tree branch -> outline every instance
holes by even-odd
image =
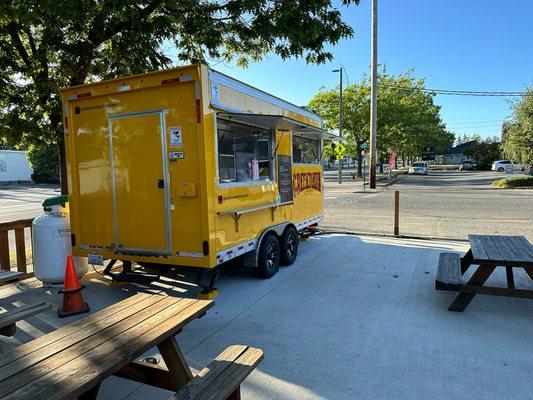
[[[127,32],[133,29],[133,21],[145,20],[162,4],[163,0],[154,0],[144,8],[131,14],[130,18],[111,21],[103,31],[103,34],[99,35],[97,33],[98,24],[101,22],[102,17],[105,13],[107,1],[102,7],[101,11],[94,19],[88,34],[88,41],[91,48],[84,55],[80,57],[75,67],[75,75],[70,78],[70,85],[79,85],[84,83],[91,66],[93,52],[97,47],[117,34],[121,32]]]
[[[32,64],[31,59],[19,36],[19,29],[16,23],[12,21],[8,25],[8,31],[14,46],[25,65],[28,70],[32,70]]]

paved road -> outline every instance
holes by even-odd
[[[43,213],[41,202],[46,198],[59,195],[60,191],[58,187],[53,185],[41,185],[16,184],[0,186],[0,222],[7,222],[22,219],[33,218]]]
[[[521,234],[533,241],[533,190],[508,190],[494,189],[489,186],[494,180],[502,177],[500,173],[481,171],[435,171],[426,176],[406,176],[399,179],[395,184],[372,191],[363,192],[361,182],[339,184],[326,182],[325,194],[326,212],[322,226],[366,233],[393,233],[393,190],[400,190],[400,234],[421,236],[465,239],[469,233],[500,234]]]
[[[477,171],[473,172],[445,171],[435,171],[426,176],[407,176],[400,178],[394,185],[384,186],[382,182],[377,191],[363,191],[361,182],[348,181],[340,185],[334,182],[325,182],[325,197],[326,213],[322,226],[364,233],[393,233],[393,190],[400,190],[400,233],[406,235],[465,239],[469,233],[502,234],[523,234],[533,242],[533,190],[500,190],[491,188],[490,183],[503,175],[495,172]],[[41,203],[44,198],[60,194],[57,186],[43,185],[14,185],[0,187],[0,222],[26,218],[32,218],[42,213]]]

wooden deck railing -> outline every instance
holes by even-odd
[[[14,230],[15,234],[16,262],[16,270],[25,273],[27,277],[32,276],[34,272],[28,272],[28,264],[26,254],[25,232],[25,228],[30,228],[30,234],[32,234],[31,229],[33,219],[26,219],[3,223],[0,223],[0,269],[7,270],[11,270],[9,231]]]

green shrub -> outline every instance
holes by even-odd
[[[31,146],[27,153],[29,161],[33,169],[32,180],[38,183],[58,183],[60,179],[59,158],[58,144],[45,144],[41,146]]]
[[[533,177],[520,177],[514,178],[509,179],[505,178],[494,181],[492,184],[493,187],[513,189],[513,188],[528,187],[533,187]]]

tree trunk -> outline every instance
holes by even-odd
[[[357,177],[362,177],[362,152],[359,147],[356,149],[357,163],[358,163],[357,168]]]
[[[384,159],[383,154],[384,153],[380,152],[380,162],[379,173],[383,174],[384,170],[383,172],[383,165]]]
[[[59,148],[60,168],[61,195],[62,194],[68,194],[68,180],[67,176],[66,157],[65,144],[64,139],[61,139],[58,144]]]

